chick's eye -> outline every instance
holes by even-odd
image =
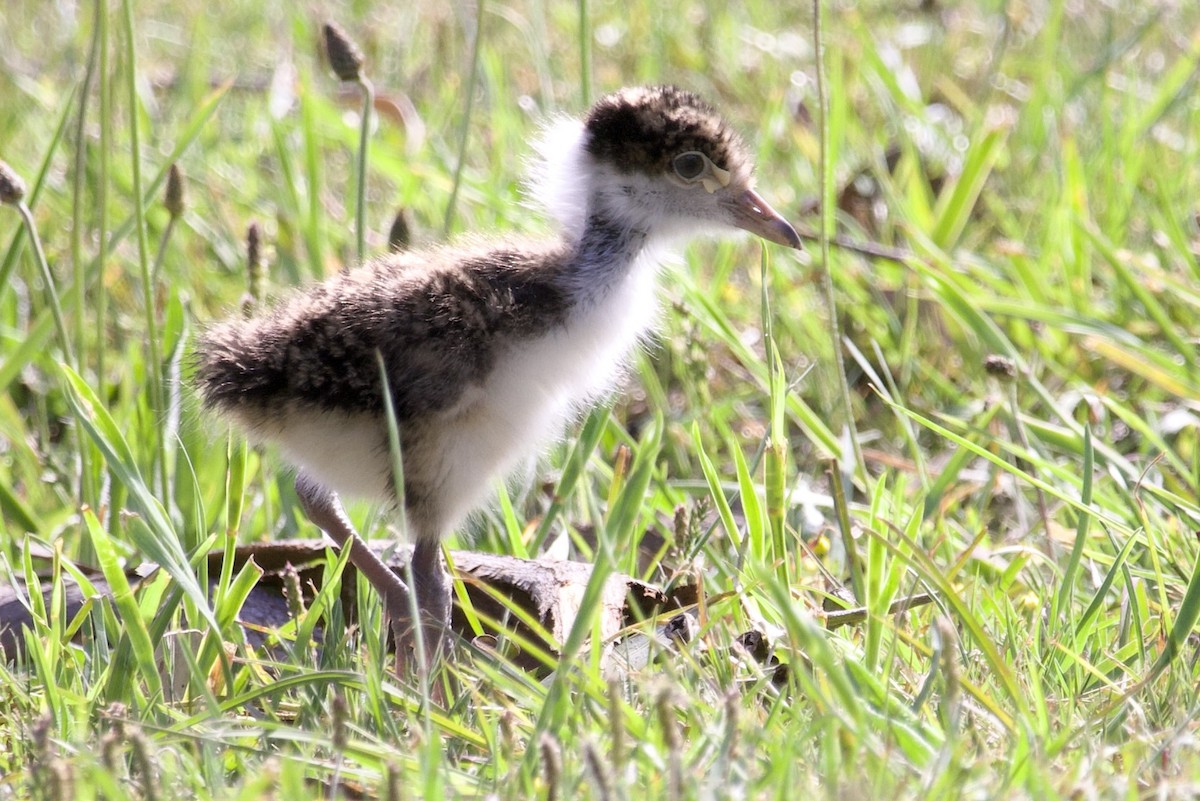
[[[684,180],[691,181],[700,177],[705,171],[707,160],[703,154],[695,151],[689,151],[676,156],[673,162],[674,169],[677,175]]]

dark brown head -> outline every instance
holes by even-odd
[[[665,174],[672,169],[672,160],[682,153],[700,152],[715,165],[731,173],[749,173],[749,161],[742,141],[713,108],[698,96],[672,86],[627,88],[600,99],[588,113],[585,124],[588,134],[587,151],[598,160],[610,164],[620,171]]]
[[[649,228],[660,222],[665,228],[700,228],[715,222],[741,228],[771,241],[798,248],[801,243],[793,228],[753,190],[752,165],[743,141],[710,105],[694,94],[671,86],[626,88],[602,98],[591,108],[584,121],[584,150],[598,173],[593,179],[592,194],[606,200],[609,210],[631,220],[644,220]]]

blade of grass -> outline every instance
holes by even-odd
[[[768,387],[769,428],[764,448],[764,490],[765,514],[771,536],[772,554],[779,580],[790,587],[791,581],[790,573],[791,555],[787,547],[785,533],[787,465],[787,447],[785,419],[785,406],[787,383],[775,336],[774,317],[771,306],[771,273],[766,248],[762,248],[760,261],[761,305],[760,314],[762,321],[767,360],[770,368]]]
[[[719,474],[704,447],[698,422],[694,422],[692,429],[692,441],[696,456],[708,486],[710,496],[716,508],[718,515],[735,552],[739,554],[738,564],[741,562],[743,551],[743,538],[739,531],[728,499],[724,491]],[[735,574],[735,586],[739,580]],[[702,544],[698,544],[696,553]]]
[[[732,442],[727,446],[734,458],[740,500],[746,527],[746,537],[747,549],[739,551],[739,561],[736,568],[739,573],[745,568],[742,558],[748,554],[757,565],[772,566],[772,556],[768,532],[769,528],[758,490],[754,483],[741,448],[736,443]]]
[[[154,656],[154,648],[146,625],[112,541],[92,510],[84,510],[84,519],[103,574],[112,591],[112,598],[121,616],[123,638],[127,638],[133,659],[152,699],[160,697],[162,690],[161,680]],[[127,671],[120,668],[122,650],[118,645],[117,669],[111,674],[108,692],[110,698],[119,699],[129,697],[128,682],[134,677]]]
[[[451,232],[462,182],[462,177],[466,166],[467,150],[473,118],[477,82],[480,65],[480,55],[483,36],[483,23],[486,4],[485,0],[476,0],[476,13],[471,39],[471,56],[468,68],[465,92],[463,99],[464,106],[458,136],[458,148],[451,192],[444,216],[442,233],[447,238]]]
[[[550,503],[539,524],[529,547],[531,552],[537,553],[541,551],[552,528],[562,513],[566,500],[571,497],[583,475],[585,467],[608,423],[609,407],[601,405],[590,412],[563,466],[561,474]]]
[[[219,635],[220,627],[197,580],[171,523],[161,505],[154,497],[142,478],[133,455],[118,426],[90,387],[70,368],[63,364],[61,371],[69,404],[76,418],[100,450],[109,468],[128,490],[132,501],[146,527],[133,526],[129,529],[134,535],[134,543],[142,553],[164,569],[181,588],[208,625]]]
[[[64,99],[62,113],[47,146],[40,165],[25,200],[30,210],[36,208],[48,174],[64,135],[75,95],[78,90],[74,88]],[[25,237],[28,232],[26,228],[18,227],[5,253],[4,259],[0,264],[0,298],[13,287],[11,275],[16,265]]]
[[[827,314],[827,322],[834,359],[840,402],[842,406],[843,428],[851,447],[851,453],[843,453],[839,444],[830,450],[840,462],[853,458],[853,469],[847,471],[864,482],[864,486],[869,482],[855,421],[851,393],[847,376],[839,323],[834,282],[830,257],[830,240],[834,233],[834,192],[830,110],[825,83],[824,42],[821,0],[812,0],[813,18],[812,40],[815,54],[815,79],[819,120],[819,144],[820,248],[822,271],[822,285]]]
[[[225,588],[218,588],[214,598],[214,612],[218,622],[222,627],[222,631],[231,633],[218,635],[211,631],[207,633],[199,651],[197,662],[200,669],[206,674],[210,671],[225,641],[233,638],[233,629],[236,624],[236,618],[244,603],[264,573],[251,557],[244,563],[235,578]],[[229,691],[233,692],[233,685],[227,681],[225,686]]]
[[[140,107],[137,86],[137,54],[132,0],[122,0],[125,46],[124,61],[129,108],[129,128],[132,190],[135,201],[133,205],[133,218],[145,324],[146,361],[144,365],[150,408],[155,417],[165,416],[161,347],[145,215],[142,186],[142,171],[141,136],[139,131]],[[166,449],[166,443],[157,425],[149,428],[157,433],[152,444],[155,455],[159,497],[168,497],[170,490]]]
[[[1005,471],[1033,486],[1041,488],[1044,492],[1083,513],[1095,516],[1099,520],[1123,532],[1129,533],[1129,526],[1109,513],[1102,510],[1084,506],[1078,499],[1068,495],[1058,488],[1021,470],[1001,457],[919,414],[902,406],[888,402],[891,406],[939,436],[944,437],[969,450],[976,456],[985,459]]]
[[[649,427],[635,454],[628,480],[624,482],[616,501],[610,510],[604,528],[617,553],[625,554],[624,564],[617,562],[629,575],[637,575],[637,524],[645,504],[647,490],[651,481],[662,442],[663,420],[660,413]]]
[[[1062,579],[1055,593],[1056,597],[1054,621],[1054,629],[1060,622],[1065,622],[1072,603],[1075,583],[1087,538],[1091,516],[1086,514],[1080,514],[1076,529],[1075,538]],[[1083,484],[1080,495],[1080,503],[1087,507],[1092,505],[1092,486],[1094,466],[1094,451],[1092,445],[1091,426],[1084,426],[1083,460],[1081,475]]]

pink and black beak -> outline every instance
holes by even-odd
[[[726,200],[724,204],[731,215],[731,222],[735,226],[774,243],[797,249],[803,249],[801,239],[792,225],[779,214],[752,188],[745,191]]]

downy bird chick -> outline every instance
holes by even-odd
[[[656,279],[665,250],[692,236],[736,227],[787,247],[800,248],[798,233],[753,190],[752,166],[744,144],[714,109],[693,93],[666,86],[622,89],[597,101],[583,119],[557,124],[542,143],[533,194],[562,225],[561,236],[545,241],[497,239],[488,244],[454,245],[384,256],[294,294],[260,317],[227,321],[207,329],[197,345],[195,382],[204,405],[229,419],[256,442],[274,442],[297,471],[296,488],[307,515],[342,547],[351,546],[351,560],[381,593],[402,653],[413,629],[406,585],[360,540],[343,511],[338,495],[396,501],[380,357],[401,442],[404,510],[415,542],[411,565],[422,636],[431,662],[441,649],[451,598],[438,542],[487,496],[495,481],[559,433],[568,420],[612,390],[636,345],[650,333],[656,318]]]

